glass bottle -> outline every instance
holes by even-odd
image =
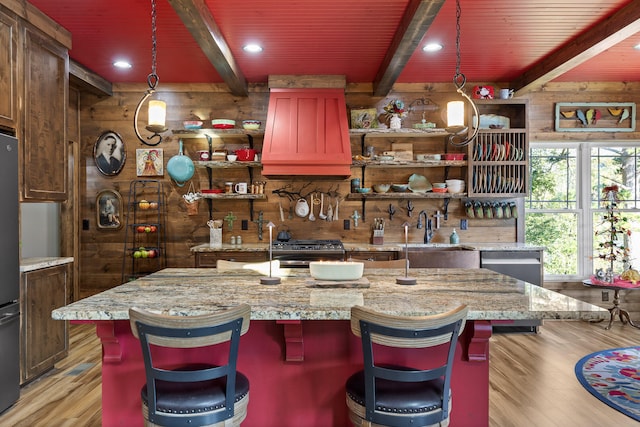
[[[458,244],[459,242],[459,236],[454,228],[453,231],[450,236],[450,243],[453,244]]]

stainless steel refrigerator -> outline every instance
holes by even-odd
[[[19,267],[19,231],[18,166],[18,142],[15,137],[0,133],[0,412],[6,411],[20,396],[19,379],[19,282],[20,278]]]

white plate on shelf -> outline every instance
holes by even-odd
[[[479,129],[510,129],[510,121],[509,117],[502,116],[493,114],[481,114],[480,117]],[[478,121],[476,116],[474,116],[473,119],[474,126],[477,126]]]

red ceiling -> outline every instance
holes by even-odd
[[[266,82],[269,74],[345,74],[348,82],[373,82],[409,0],[383,0],[352,1],[344,0],[204,0],[210,10],[248,82]],[[579,34],[622,7],[636,0],[461,0],[462,11],[461,34],[462,56],[461,71],[473,82],[508,82]],[[151,69],[151,0],[31,0],[35,5],[73,34],[71,58],[112,82],[144,82]],[[157,71],[162,82],[223,82],[167,0],[157,0],[158,38]],[[428,54],[419,49],[413,54],[397,82],[450,82],[455,70],[455,0],[447,0],[423,40],[438,40],[445,46],[441,52]],[[636,34],[561,76],[557,81],[640,81],[640,51],[631,48],[640,42],[640,34]],[[265,50],[258,55],[245,53],[240,47],[249,42],[259,42]],[[133,61],[134,67],[127,71],[114,70],[111,63],[121,58]]]

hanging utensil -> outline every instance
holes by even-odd
[[[323,220],[325,220],[327,219],[327,215],[324,214],[324,193],[321,193],[320,200],[320,209],[319,218]]]
[[[327,221],[332,221],[333,219],[333,209],[331,204],[330,202],[327,211]]]
[[[313,192],[310,196],[310,211],[309,218],[308,216],[309,221],[315,221],[316,219],[314,213],[314,197]]]
[[[281,222],[283,222],[285,221],[283,208],[281,202],[279,202],[279,211]]]
[[[303,198],[301,198],[297,200],[295,208],[295,212],[297,216],[301,217],[305,217],[309,214],[309,210],[310,211],[308,202]]]
[[[338,221],[339,219],[338,215],[339,205],[340,198],[337,198],[336,203],[335,210],[333,215],[333,219],[334,221]]]

